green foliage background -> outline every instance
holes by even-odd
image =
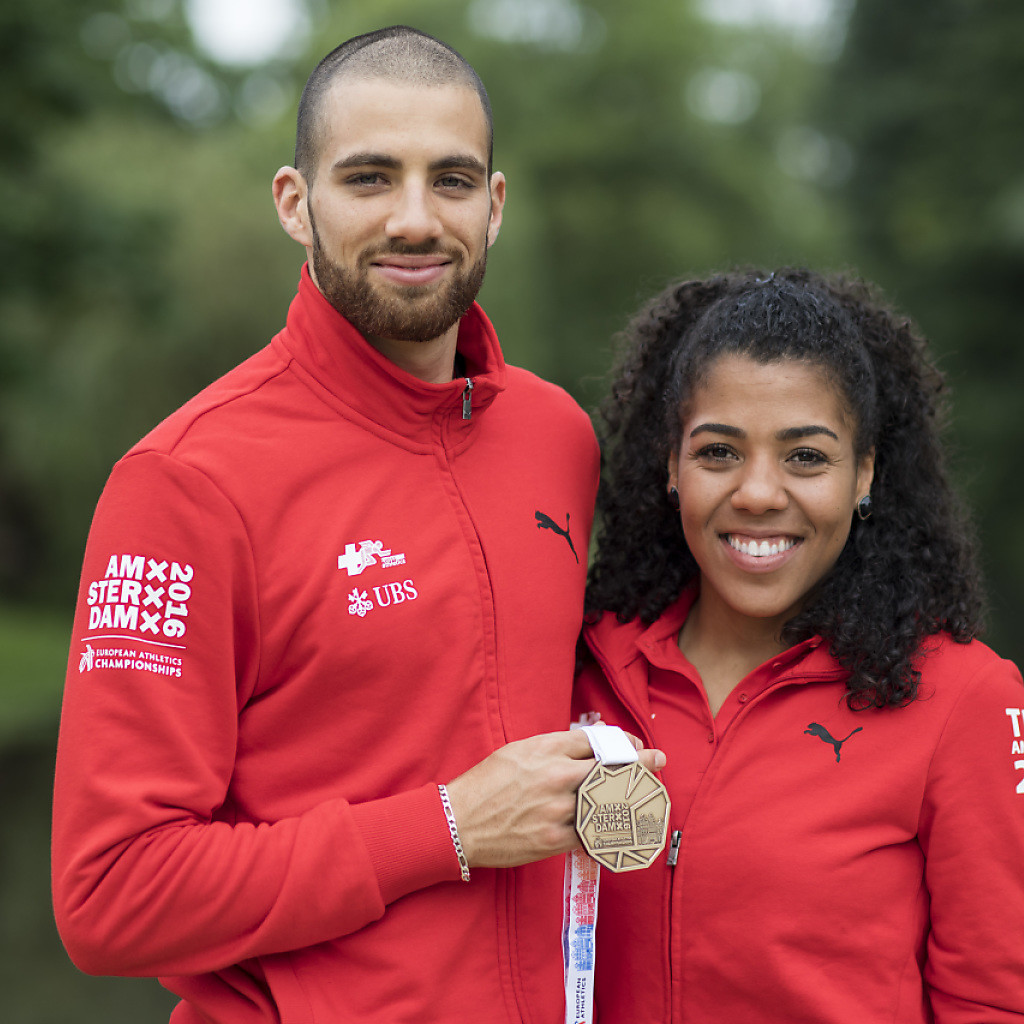
[[[1014,618],[1021,607],[1024,536],[1014,522],[1024,488],[1012,454],[1024,447],[1019,298],[1024,282],[1023,6],[1014,0],[836,0],[831,21],[814,31],[722,19],[723,0],[378,0],[373,4],[309,0],[313,31],[298,52],[254,68],[220,66],[195,48],[182,0],[0,0],[0,565],[0,800],[6,823],[0,848],[0,965],[7,1019],[26,1023],[165,1020],[170,999],[152,982],[84,978],[66,961],[50,922],[46,850],[50,771],[72,603],[90,513],[112,462],[164,414],[268,340],[281,325],[303,254],[279,229],[270,200],[269,179],[291,157],[292,113],[305,75],[322,53],[352,34],[397,21],[413,24],[452,42],[474,62],[489,87],[496,116],[496,164],[510,180],[505,221],[481,299],[499,329],[509,359],[563,384],[591,409],[601,397],[615,333],[638,304],[670,279],[744,262],[860,269],[931,336],[954,392],[956,473],[978,516],[992,596],[990,644],[1021,663],[1024,649]]]

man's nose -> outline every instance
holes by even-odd
[[[412,244],[419,244],[430,239],[440,237],[443,230],[436,207],[436,198],[425,185],[409,183],[403,186],[395,195],[395,202],[387,221],[386,230],[390,238],[400,238]]]

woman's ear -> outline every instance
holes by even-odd
[[[856,500],[859,500],[870,492],[874,476],[875,449],[871,448],[858,462],[856,496]]]
[[[672,450],[669,455],[667,470],[668,477],[666,487],[667,489],[678,488],[678,470],[679,452]]]

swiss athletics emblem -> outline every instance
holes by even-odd
[[[347,543],[343,554],[338,557],[338,568],[346,570],[349,576],[360,575],[366,568],[379,564],[385,568],[405,564],[406,559],[404,553],[394,554],[391,549],[385,549],[381,540],[364,540],[359,543],[358,549],[355,543]]]

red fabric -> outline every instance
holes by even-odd
[[[596,1000],[598,1021],[776,1024],[862,1024],[885,1021],[894,1024],[1003,1024],[1024,1019],[1024,871],[1024,747],[1008,711],[1024,707],[1020,672],[980,643],[961,645],[936,637],[920,660],[923,696],[905,708],[851,712],[843,700],[845,673],[816,640],[805,643],[758,668],[739,683],[713,719],[698,674],[677,648],[677,636],[694,595],[690,592],[648,629],[607,616],[585,632],[594,658],[578,680],[575,712],[594,711],[667,751],[672,830],[680,832],[678,863],[670,868],[664,853],[649,870],[619,876],[603,873],[598,918]]]
[[[437,788],[507,741],[566,727],[598,456],[589,420],[562,391],[504,363],[492,327],[476,305],[462,321],[459,346],[474,382],[471,419],[462,419],[463,380],[431,386],[405,374],[373,350],[327,303],[304,274],[285,329],[269,345],[169,417],[117,464],[100,500],[87,547],[70,656],[55,789],[53,879],[57,923],[74,962],[92,973],[156,975],[183,998],[176,1022],[465,1020],[555,1022],[562,1014],[560,947],[561,858],[510,872],[478,870],[462,884]],[[569,528],[579,561],[563,535],[538,527],[537,510]],[[359,559],[364,541],[372,541],[370,565]]]

